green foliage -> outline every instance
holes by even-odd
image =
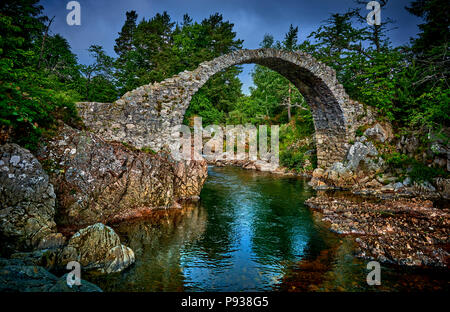
[[[10,129],[12,137],[8,139],[18,143],[29,149],[34,150],[40,136],[55,128],[58,120],[61,120],[72,125],[78,125],[79,123],[74,102],[79,99],[79,95],[68,87],[74,81],[79,78],[76,65],[76,58],[71,52],[66,40],[58,35],[47,37],[47,45],[42,46],[44,23],[47,19],[40,16],[43,7],[37,5],[37,1],[4,1],[0,6],[0,100],[0,125]],[[39,53],[42,49],[43,53]]]
[[[394,153],[385,155],[383,157],[388,165],[393,169],[401,169],[415,182],[432,181],[433,178],[441,176],[442,177],[448,177],[448,173],[443,170],[444,169],[430,167],[419,161],[406,155],[395,152]]]
[[[200,90],[192,99],[189,107],[185,114],[185,124],[187,124],[187,120],[194,116],[198,116],[202,117],[202,122],[204,126],[212,124],[219,124],[224,122],[224,114],[213,106],[209,98],[205,95],[203,90]]]
[[[224,21],[222,15],[216,13],[198,23],[193,20],[186,14],[181,25],[173,23],[167,12],[159,13],[149,20],[144,19],[136,25],[137,16],[136,12],[131,11],[126,14],[126,21],[116,41],[115,51],[119,56],[116,62],[117,70],[115,74],[121,94],[142,85],[164,80],[182,71],[195,69],[200,63],[214,58],[242,47],[242,41],[235,38],[236,34],[233,30],[234,25],[228,21]],[[210,104],[219,111],[230,112],[241,95],[241,83],[237,76],[241,70],[238,66],[233,66],[211,77],[199,91],[202,95],[197,100],[193,99],[197,106],[209,107],[202,97],[206,97]],[[190,114],[199,112],[191,109]],[[218,115],[216,110],[212,115]]]
[[[355,134],[357,137],[363,136],[364,132],[362,127],[361,126],[357,128]]]
[[[420,182],[427,181],[432,181],[433,178],[441,176],[442,177],[447,177],[448,175],[443,169],[439,168],[437,168],[429,167],[420,162],[415,161],[412,165],[411,170],[408,174],[412,181]]]
[[[297,171],[301,171],[305,162],[305,154],[299,151],[293,151],[289,149],[286,150],[282,151],[280,154],[280,162],[282,166],[292,169],[296,169]]]
[[[315,152],[315,148],[312,138],[314,131],[311,113],[308,111],[302,111],[302,113],[296,116],[294,120],[287,124],[281,124],[279,138],[280,136],[280,162],[282,166],[299,171],[306,169],[311,170],[317,167],[317,156]],[[304,167],[307,159],[312,165],[308,168]]]

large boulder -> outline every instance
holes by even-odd
[[[104,223],[139,216],[149,209],[163,207],[172,207],[177,206],[177,201],[187,198],[191,198],[199,195],[203,184],[207,176],[207,165],[205,161],[196,161],[176,162],[169,154],[161,152],[157,154],[141,151],[117,142],[107,142],[92,133],[74,129],[65,125],[58,131],[59,135],[43,143],[38,152],[39,157],[47,166],[47,170],[54,185],[58,201],[58,208],[57,222],[63,226],[68,225],[86,226],[98,222]]]
[[[121,271],[135,262],[135,256],[133,250],[121,244],[119,236],[115,233],[113,229],[100,223],[98,223],[80,230],[72,236],[61,253],[58,261],[59,265],[64,266],[71,261],[75,261],[79,262],[83,270],[96,270],[105,273],[111,273]]]
[[[55,209],[55,196],[53,185],[49,182],[49,178],[39,162],[29,151],[15,144],[4,144],[0,148],[0,226],[1,252],[6,254],[20,250],[29,250],[40,247],[44,248],[63,243],[64,239],[61,234],[56,234],[56,225],[54,221]]]

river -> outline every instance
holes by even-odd
[[[107,275],[92,274],[86,278],[97,284],[105,291],[268,291],[272,290],[305,291],[349,291],[436,290],[448,287],[448,274],[444,277],[437,272],[420,272],[392,267],[382,267],[382,286],[368,286],[366,280],[368,271],[366,267],[367,262],[353,257],[353,240],[336,236],[320,221],[320,214],[311,212],[303,203],[315,193],[302,178],[281,176],[229,167],[209,167],[209,176],[201,193],[199,203],[186,205],[181,209],[159,210],[147,218],[123,222],[113,226],[125,244],[135,251],[136,263],[123,272]]]

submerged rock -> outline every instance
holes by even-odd
[[[0,238],[2,242],[0,252],[9,253],[22,250],[31,250],[35,248],[45,248],[54,245],[60,245],[63,239],[56,234],[56,225],[54,221],[55,209],[55,196],[53,185],[49,182],[49,178],[39,162],[29,151],[15,144],[5,144],[0,147]]]
[[[105,273],[111,273],[121,271],[135,262],[135,256],[133,250],[121,244],[119,236],[115,233],[113,229],[100,223],[98,223],[80,230],[71,237],[67,245],[63,250],[59,257],[59,265],[64,266],[71,261],[76,261],[80,263],[83,270],[96,270]]]
[[[431,201],[412,199],[376,200],[372,201],[366,198],[362,203],[361,200],[323,195],[309,199],[305,202],[310,208],[320,210],[322,214],[322,220],[328,222],[332,231],[345,235],[351,234],[359,236],[356,240],[359,249],[358,257],[374,259],[384,262],[410,266],[421,266],[448,267],[449,261],[450,209],[439,209],[434,207]]]

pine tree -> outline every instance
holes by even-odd
[[[114,50],[119,57],[119,59],[125,54],[133,49],[133,43],[134,35],[136,28],[136,21],[138,16],[135,10],[126,12],[126,20],[120,32],[119,31],[119,36],[115,41],[116,43],[114,47]]]

